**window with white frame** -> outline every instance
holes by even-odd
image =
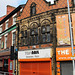
[[[7,48],[7,36],[5,36],[5,48]]]
[[[1,48],[1,38],[0,40],[0,50]]]
[[[13,16],[13,25],[17,24],[16,23],[16,16],[17,15]]]
[[[16,32],[13,32],[12,43],[12,45],[15,45],[16,43]]]
[[[74,7],[75,5],[75,0],[74,1]]]
[[[8,21],[6,21],[6,29],[8,29]]]
[[[16,29],[12,31],[12,46],[16,45]]]
[[[2,33],[2,25],[0,25],[0,33]]]

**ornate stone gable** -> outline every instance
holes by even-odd
[[[56,4],[52,5],[49,6],[48,3],[47,3],[43,0],[28,0],[25,6],[21,15],[18,19],[21,19],[32,16],[30,15],[31,11],[30,12],[31,8],[30,7],[32,3],[35,3],[36,5],[36,14],[42,13],[50,10],[56,9],[63,8],[67,7],[67,0],[60,0],[56,1]],[[69,0],[70,2],[70,6],[72,6],[72,4],[71,0]]]

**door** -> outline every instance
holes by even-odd
[[[5,72],[8,72],[8,59],[4,59],[4,62],[3,67]]]
[[[46,61],[48,62],[21,62],[20,65],[20,75],[50,75],[50,61]]]
[[[8,59],[8,72],[13,73],[13,60]],[[13,74],[8,74],[11,75]]]
[[[73,69],[72,62],[61,62],[61,75],[73,75]]]

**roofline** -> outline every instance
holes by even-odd
[[[9,18],[17,12],[24,6],[25,6],[25,4],[21,4],[23,5],[20,5],[16,8],[9,14],[4,18],[0,21],[0,25],[3,23]]]
[[[9,5],[6,6],[9,7],[7,6],[11,7],[16,8],[16,7]]]

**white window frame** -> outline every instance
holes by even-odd
[[[7,47],[6,38],[8,35],[8,33],[4,35],[5,37],[4,47],[6,50]]]
[[[75,5],[75,0],[74,1],[74,7]]]
[[[1,38],[0,40],[0,50],[1,48]]]
[[[10,24],[8,22],[9,22],[9,20],[7,20],[5,25],[5,29],[8,29],[8,25]],[[8,25],[7,24],[8,24]]]
[[[0,27],[1,28],[0,33],[2,33],[2,28],[3,24],[1,24]]]
[[[13,25],[17,24],[16,23],[14,19],[16,18],[17,20],[16,15],[17,17],[17,13],[13,15]]]
[[[15,28],[12,32],[12,47],[13,45],[13,33],[17,31],[16,30]]]

